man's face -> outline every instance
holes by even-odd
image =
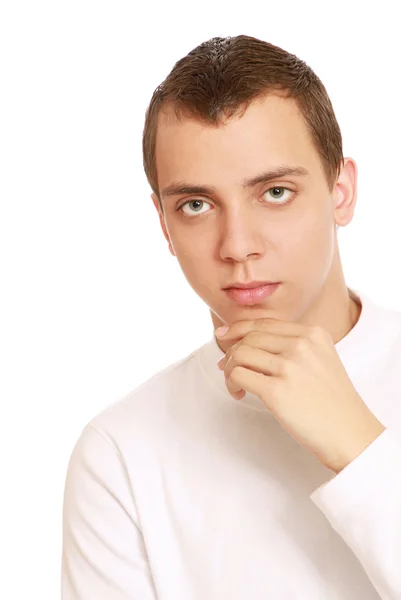
[[[213,127],[189,118],[175,119],[172,114],[160,117],[156,143],[156,162],[161,200],[165,211],[164,220],[159,210],[163,231],[189,284],[210,308],[215,324],[219,322],[214,315],[228,324],[241,319],[271,317],[298,321],[317,298],[331,270],[336,249],[335,218],[335,198],[330,193],[321,163],[311,141],[295,101],[272,95],[262,100],[254,101],[241,118],[235,117],[219,127]],[[282,282],[276,291],[261,304],[242,306],[228,297],[223,288],[233,282],[252,280]],[[283,166],[300,167],[307,171],[307,175],[287,175],[245,186],[245,182]],[[197,193],[182,190],[170,196],[165,191],[173,186],[207,188]],[[153,195],[153,202],[158,209],[157,200]]]

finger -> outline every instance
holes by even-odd
[[[287,352],[294,342],[299,336],[286,335],[263,331],[251,331],[250,333],[246,334],[239,344],[233,346],[227,351],[234,353],[239,345],[243,344],[263,350],[272,354],[283,354]]]
[[[232,373],[230,385],[235,385],[237,388],[241,386],[246,391],[259,397],[265,404],[270,411],[274,413],[274,400],[278,395],[282,381],[281,379],[273,377],[266,376],[260,373],[242,366],[238,366]],[[280,393],[282,396],[282,391]]]
[[[263,331],[276,334],[288,336],[298,336],[307,335],[308,329],[309,326],[299,323],[285,321],[269,318],[263,318],[265,319],[247,320],[242,320],[236,321],[230,325],[226,334],[220,336],[217,330],[214,332],[217,338],[226,340],[231,339],[239,339],[251,331]]]
[[[274,354],[281,354],[288,353],[295,338],[291,336],[280,335],[258,331],[252,331],[244,336],[244,338],[230,347],[227,351],[225,356],[217,363],[220,369],[224,369],[225,365],[231,356],[235,354],[240,345],[248,345],[265,351]]]
[[[231,376],[233,370],[239,366],[267,376],[278,377],[282,375],[283,371],[283,361],[288,360],[279,355],[271,354],[253,346],[240,345],[234,355],[229,358],[224,368],[224,372],[227,387],[230,392],[237,392],[243,389],[240,384],[235,382]]]
[[[238,397],[242,391],[245,393],[245,391],[241,385],[236,384],[232,381],[231,380],[226,378],[225,380],[226,386],[229,392],[235,399],[239,399]]]
[[[226,364],[236,349],[242,342],[242,340],[240,340],[229,347],[229,348],[223,357],[219,360],[217,364],[220,369],[223,370]]]

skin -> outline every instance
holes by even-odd
[[[224,372],[227,388],[234,398],[240,400],[245,389],[258,396],[291,436],[317,457],[323,465],[338,474],[384,431],[384,427],[367,406],[353,385],[340,359],[329,333],[320,327],[265,318],[254,320],[244,320],[235,322],[224,336],[224,340],[231,340],[231,347],[218,365]],[[222,337],[217,329],[216,336]]]
[[[345,226],[352,220],[357,196],[357,169],[354,159],[346,158],[332,191],[328,186],[322,164],[294,101],[276,96],[269,96],[252,103],[241,117],[234,117],[219,127],[209,126],[189,118],[177,119],[168,111],[160,116],[156,144],[156,163],[162,212],[156,194],[152,196],[170,252],[176,257],[189,284],[209,307],[214,327],[229,325],[228,334],[222,338],[216,333],[216,341],[225,354],[219,366],[224,372],[227,388],[234,398],[241,399],[247,390],[259,396],[287,431],[328,467],[338,474],[384,431],[384,427],[367,407],[352,384],[333,346],[355,326],[362,308],[346,287],[338,247],[336,225]],[[281,281],[274,294],[259,304],[241,307],[221,289],[234,282],[249,280]],[[283,175],[270,181],[244,187],[243,182],[282,165],[306,168],[307,175]],[[172,192],[177,187],[203,186],[203,193],[189,193],[189,189]],[[281,205],[276,200],[289,202]]]
[[[344,337],[359,319],[361,306],[349,296],[340,259],[335,225],[346,226],[353,218],[357,196],[357,168],[354,159],[347,158],[333,190],[329,189],[320,159],[312,143],[302,117],[294,101],[272,95],[252,103],[241,118],[234,117],[222,126],[214,127],[189,118],[176,119],[169,111],[159,117],[156,145],[156,163],[163,216],[156,194],[152,196],[170,252],[176,257],[189,284],[208,306],[214,327],[231,324],[238,320],[270,317],[299,323],[320,325],[330,333],[335,343]],[[251,280],[274,281],[282,282],[274,294],[261,304],[243,307],[238,305],[221,289],[231,282]],[[282,177],[249,189],[243,189],[242,181],[284,164],[305,167],[311,175]],[[165,195],[162,190],[176,182],[213,187],[215,193]],[[292,199],[288,205],[278,205],[272,187],[284,186],[279,195],[283,200]],[[225,353],[229,347],[229,343],[219,339],[218,344]],[[185,201],[192,201],[180,213],[174,210]],[[201,200],[204,204],[193,204],[194,200]]]

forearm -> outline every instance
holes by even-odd
[[[354,552],[381,598],[387,600],[400,600],[401,594],[401,441],[387,428],[335,477],[315,491],[311,496],[312,501],[319,507],[334,529]]]

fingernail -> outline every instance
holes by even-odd
[[[215,333],[217,337],[223,337],[227,332],[229,328],[228,326],[221,326],[223,327],[218,327],[215,331]]]

